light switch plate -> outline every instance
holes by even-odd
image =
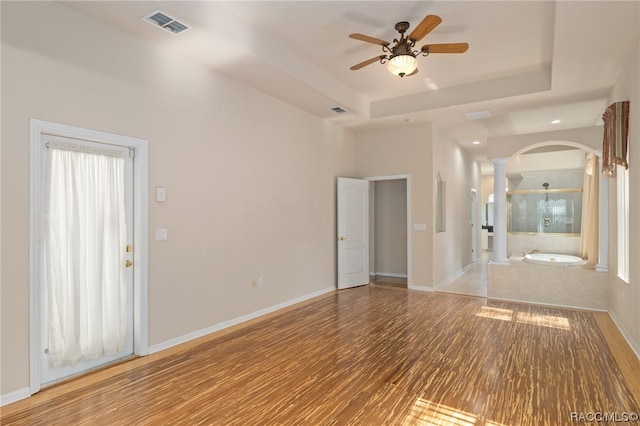
[[[414,224],[414,230],[417,231],[426,231],[426,224]]]
[[[167,240],[168,238],[168,236],[167,229],[156,229],[156,240],[160,241],[163,240]]]
[[[161,202],[167,201],[166,200],[166,190],[164,187],[158,186],[155,188],[156,194],[156,201]]]

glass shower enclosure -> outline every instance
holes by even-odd
[[[508,232],[515,233],[540,234],[561,234],[568,235],[580,234],[581,230],[582,202],[582,188],[550,189],[546,183],[543,190],[529,190],[511,191],[507,193],[508,223]]]

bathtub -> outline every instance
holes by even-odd
[[[582,265],[586,262],[581,258],[576,256],[560,254],[540,253],[530,253],[525,256],[523,260],[526,262],[539,264],[554,265],[569,266],[578,265]]]

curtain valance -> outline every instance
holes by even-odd
[[[627,155],[628,145],[628,139],[629,101],[622,101],[611,104],[605,111],[603,115],[604,125],[603,150],[603,158],[602,173],[609,177],[616,178],[616,166],[620,165],[628,169]]]

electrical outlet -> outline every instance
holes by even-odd
[[[258,281],[258,285],[259,287],[263,287],[264,283],[264,281],[262,277],[259,277]]]

